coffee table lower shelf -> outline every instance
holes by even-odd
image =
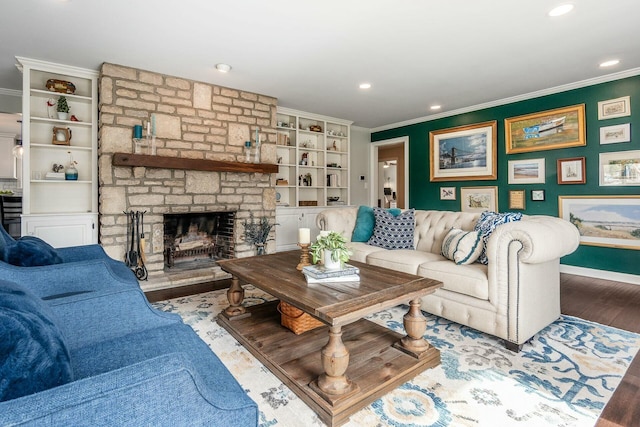
[[[250,307],[246,310],[251,315],[230,319],[223,315],[218,315],[218,322],[299,397],[317,413],[321,420],[330,426],[339,426],[348,421],[349,416],[411,379],[423,371],[440,364],[440,352],[432,347],[418,359],[394,348],[393,344],[404,336],[364,319],[342,327],[342,339],[350,354],[350,360],[346,375],[358,386],[357,391],[334,399],[332,404],[316,393],[311,385],[323,371],[320,353],[328,340],[328,327],[323,327],[297,335],[280,325],[280,314],[276,309],[278,300]]]

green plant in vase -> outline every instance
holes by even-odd
[[[276,224],[270,224],[268,218],[264,215],[257,223],[255,220],[252,212],[251,211],[249,220],[245,220],[243,224],[244,226],[244,236],[246,241],[256,246],[258,255],[263,255],[265,252],[265,243],[269,240],[268,237],[271,230]]]
[[[338,269],[342,267],[344,263],[348,262],[352,253],[348,247],[345,237],[340,233],[332,231],[326,234],[322,233],[310,247],[310,255],[311,253],[313,263],[316,264],[322,258],[324,261],[325,268],[330,269]]]
[[[67,98],[64,96],[60,96],[57,101],[57,103],[56,110],[58,114],[58,118],[61,120],[67,120],[70,109],[69,104],[68,106]]]

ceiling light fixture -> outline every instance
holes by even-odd
[[[603,62],[598,65],[601,67],[610,67],[619,64],[620,61],[616,59],[612,60],[610,60]]]
[[[219,72],[226,73],[230,71],[232,67],[230,65],[222,63],[216,64],[216,68]]]
[[[441,109],[441,105],[433,105],[429,108],[432,110],[437,110]]]
[[[564,15],[568,13],[572,10],[573,10],[574,6],[573,4],[564,4],[554,8],[548,12],[548,16],[553,17]]]
[[[371,84],[369,83],[361,83],[359,86],[360,89],[367,89],[371,88]]]

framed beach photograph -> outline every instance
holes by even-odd
[[[497,186],[486,186],[482,187],[461,187],[461,212],[475,212],[492,211],[496,212],[498,204],[497,199]]]
[[[628,151],[620,151],[616,152],[600,153],[599,158],[599,169],[600,173],[599,186],[636,186],[640,185],[640,150],[630,150]]]
[[[557,159],[557,184],[582,184],[586,183],[585,166],[585,157],[577,157],[573,158]]]
[[[640,250],[640,196],[559,196],[559,217],[569,221],[577,227],[580,233],[580,244]]]
[[[511,154],[563,148],[586,145],[585,130],[585,104],[578,105],[505,119],[505,131],[506,153]]]
[[[430,181],[483,180],[492,180],[497,178],[497,121],[490,121],[481,123],[429,132],[430,144],[429,152],[430,160]]]
[[[454,187],[440,187],[440,200],[456,200],[456,188]]]
[[[545,158],[538,158],[540,159],[512,160],[508,161],[508,184],[520,184],[545,183]]]
[[[598,119],[601,120],[619,117],[631,116],[630,96],[622,97],[598,102]]]
[[[625,124],[603,127],[600,128],[600,145],[627,142],[631,142],[630,129],[630,122]]]

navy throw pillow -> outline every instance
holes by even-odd
[[[367,206],[359,206],[355,225],[351,240],[353,242],[368,242],[373,234],[375,222],[374,208]],[[387,210],[392,216],[396,217],[402,213],[401,209],[396,208],[392,208]]]
[[[3,260],[8,263],[13,265],[25,267],[42,266],[62,263],[63,261],[54,248],[43,240],[32,236],[24,236],[17,240],[12,244],[5,245]]]
[[[384,209],[374,207],[375,225],[372,236],[368,242],[369,245],[380,247],[386,249],[414,249],[415,209],[410,209],[405,211],[396,216]]]
[[[12,282],[0,280],[0,401],[10,400],[58,386],[73,380],[70,356],[62,334],[55,322],[55,318],[49,307],[40,299],[25,288]]]
[[[477,260],[477,262],[487,265],[488,261],[486,254],[486,246],[490,236],[497,226],[509,222],[518,221],[522,219],[522,214],[518,212],[513,212],[499,213],[488,211],[481,212],[481,214],[474,228],[481,236],[483,243],[483,248],[481,253]]]

